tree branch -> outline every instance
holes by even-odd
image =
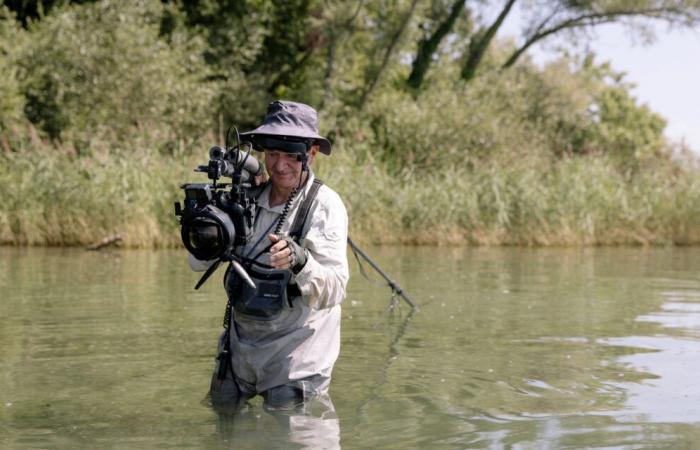
[[[623,10],[593,13],[585,14],[565,20],[549,28],[544,28],[545,22],[541,23],[532,35],[527,39],[523,45],[514,51],[501,68],[506,69],[514,65],[521,55],[526,51],[535,43],[549,36],[565,29],[582,28],[613,22],[621,17],[645,17],[659,19],[669,14],[668,20],[671,21],[684,17],[691,22],[697,22],[699,18],[691,15],[686,11],[674,8],[650,8],[639,10]]]

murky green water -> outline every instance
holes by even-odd
[[[422,307],[412,316],[404,305],[388,314],[389,291],[363,281],[353,259],[353,276],[343,314],[343,343],[328,402],[316,402],[303,412],[268,413],[257,400],[235,416],[218,416],[203,402],[225,303],[218,273],[199,293],[192,289],[197,278],[187,267],[182,251],[85,252],[80,250],[0,248],[0,448],[335,448],[621,448],[700,448],[700,249],[399,249],[367,249]]]

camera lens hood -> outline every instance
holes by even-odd
[[[181,236],[183,244],[194,257],[200,260],[211,260],[218,259],[228,250],[232,247],[235,237],[235,227],[229,215],[214,205],[208,205],[183,216],[181,224]]]

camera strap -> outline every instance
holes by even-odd
[[[312,204],[317,195],[320,186],[323,185],[323,181],[314,178],[312,185],[298,209],[295,219],[290,228],[289,235],[298,244],[302,236],[302,232]],[[267,252],[274,244],[269,245],[250,259],[250,255],[260,242],[265,238],[272,227],[276,225],[278,231],[289,210],[290,201],[285,206],[285,210],[275,223],[274,221],[268,229],[252,247],[248,254],[244,255],[243,260],[249,265],[256,264],[262,267],[270,268],[270,266],[257,262],[257,260],[262,254]],[[277,230],[274,234],[278,234]]]
[[[312,186],[310,187],[306,197],[299,209],[291,228],[289,235],[295,242],[300,243],[304,226],[307,220],[312,204],[316,197],[320,188],[324,182],[318,179],[314,179]],[[299,288],[296,284],[287,284],[287,296],[290,303],[292,298],[302,295]]]

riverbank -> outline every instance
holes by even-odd
[[[376,244],[451,245],[595,246],[600,245],[700,245],[700,177],[696,168],[671,161],[652,160],[653,167],[640,167],[633,176],[621,172],[615,162],[605,157],[575,157],[553,160],[545,164],[524,160],[509,165],[493,161],[474,167],[453,167],[449,170],[433,171],[414,169],[393,173],[364,148],[347,145],[338,141],[331,158],[322,157],[317,160],[316,174],[344,198],[350,218],[350,234],[360,242]],[[206,181],[206,176],[192,172],[195,165],[205,163],[206,150],[214,139],[212,135],[165,154],[145,135],[127,144],[150,151],[135,151],[112,144],[95,143],[80,155],[70,148],[57,146],[37,138],[24,140],[14,151],[0,154],[0,245],[87,246],[118,233],[124,246],[132,248],[179,247],[178,221],[173,213],[173,203],[181,199],[180,183]]]
[[[513,43],[494,41],[475,75],[465,78],[459,58],[438,57],[420,88],[406,83],[411,66],[404,56],[413,52],[416,39],[398,43],[381,67],[374,66],[388,43],[375,38],[385,34],[386,17],[366,8],[364,23],[378,25],[378,30],[336,35],[334,21],[325,22],[307,52],[274,43],[288,41],[287,24],[299,25],[300,37],[311,33],[318,18],[303,11],[299,22],[280,15],[280,28],[236,14],[219,27],[190,11],[151,0],[123,5],[108,1],[62,5],[31,24],[17,20],[9,9],[0,7],[0,68],[8,74],[0,82],[0,245],[87,246],[119,233],[126,248],[180,247],[173,202],[181,199],[180,183],[207,181],[192,169],[206,162],[208,147],[221,143],[231,123],[247,131],[259,124],[269,101],[279,98],[304,102],[318,109],[320,133],[333,141],[332,157],[319,156],[313,169],[344,198],[350,217],[350,233],[358,242],[378,244],[572,246],[619,245],[700,245],[700,161],[685,147],[664,138],[665,119],[637,100],[624,76],[590,54],[564,55],[542,67],[525,58],[505,71],[500,65]],[[238,28],[247,32],[218,35]],[[238,35],[252,39],[245,46]]]

